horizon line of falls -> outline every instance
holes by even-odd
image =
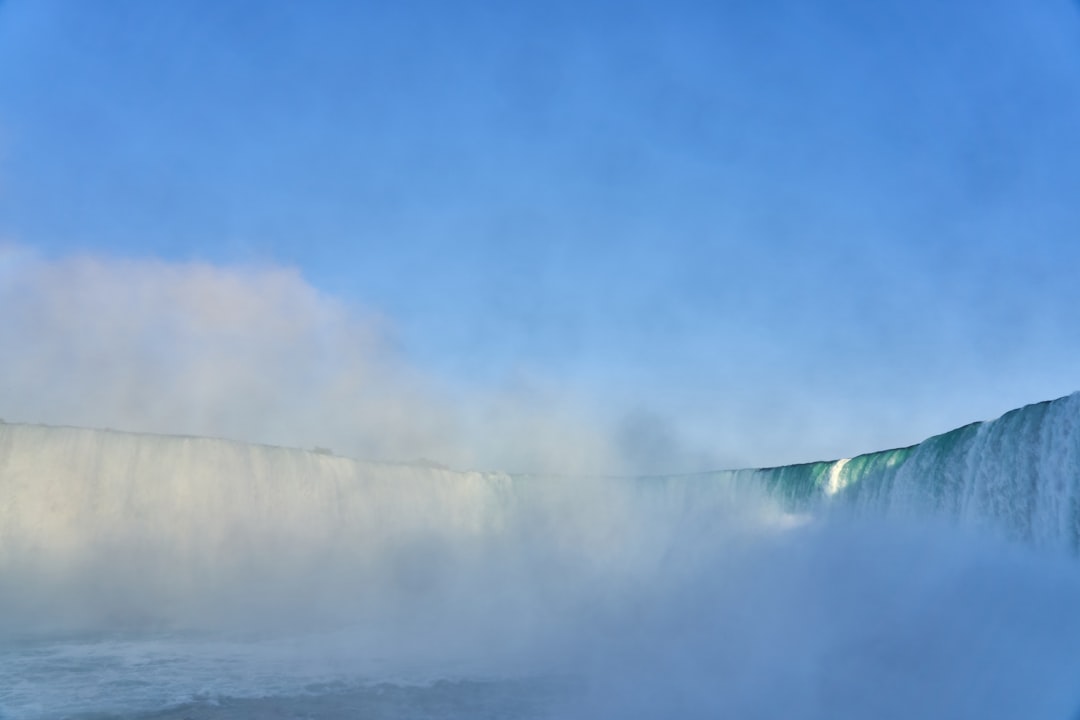
[[[320,453],[202,438],[157,436],[71,428],[0,424],[0,718],[109,717],[260,717],[284,712],[315,717],[523,717],[1080,718],[1080,393],[936,436],[917,445],[831,462],[664,477],[553,478],[370,463]]]

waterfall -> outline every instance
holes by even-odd
[[[1067,718],[1080,706],[1075,680],[1080,672],[1080,576],[1076,565],[1080,528],[1080,394],[951,431],[910,447],[800,465],[656,477],[545,477],[366,462],[315,452],[214,439],[0,423],[0,717],[36,720],[96,712],[102,717],[258,717],[276,713],[350,718],[385,705],[388,718],[424,712],[438,718],[464,718],[485,707],[513,717],[908,717]]]

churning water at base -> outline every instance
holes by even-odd
[[[1080,718],[1080,396],[1074,395],[928,440],[917,446],[830,463],[663,478],[552,479],[369,464],[314,453],[198,439],[0,424],[0,718],[671,718]]]

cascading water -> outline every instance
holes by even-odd
[[[671,477],[557,479],[366,463],[319,453],[206,439],[0,424],[0,718],[109,717],[517,717],[1074,718],[1080,701],[1080,574],[1076,558],[1080,527],[1080,394],[931,438],[920,445],[827,463]]]
[[[966,526],[983,528],[1038,547],[1075,553],[1080,549],[1080,393],[1014,410],[993,421],[969,424],[911,447],[872,453],[847,460],[763,471],[764,481],[785,492],[789,498],[804,498],[824,494],[848,502],[864,514],[889,513],[916,517],[937,516],[954,520]]]

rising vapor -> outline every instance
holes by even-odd
[[[616,469],[615,436],[582,419],[589,414],[549,386],[543,392],[512,390],[463,393],[445,381],[414,366],[395,343],[391,323],[379,314],[346,304],[315,289],[294,269],[268,265],[222,267],[200,262],[120,259],[86,256],[46,260],[16,245],[0,250],[0,301],[7,310],[0,322],[0,416],[11,421],[217,437],[292,447],[324,447],[346,456],[389,461],[425,460],[457,467],[483,466],[538,471],[608,471]]]

